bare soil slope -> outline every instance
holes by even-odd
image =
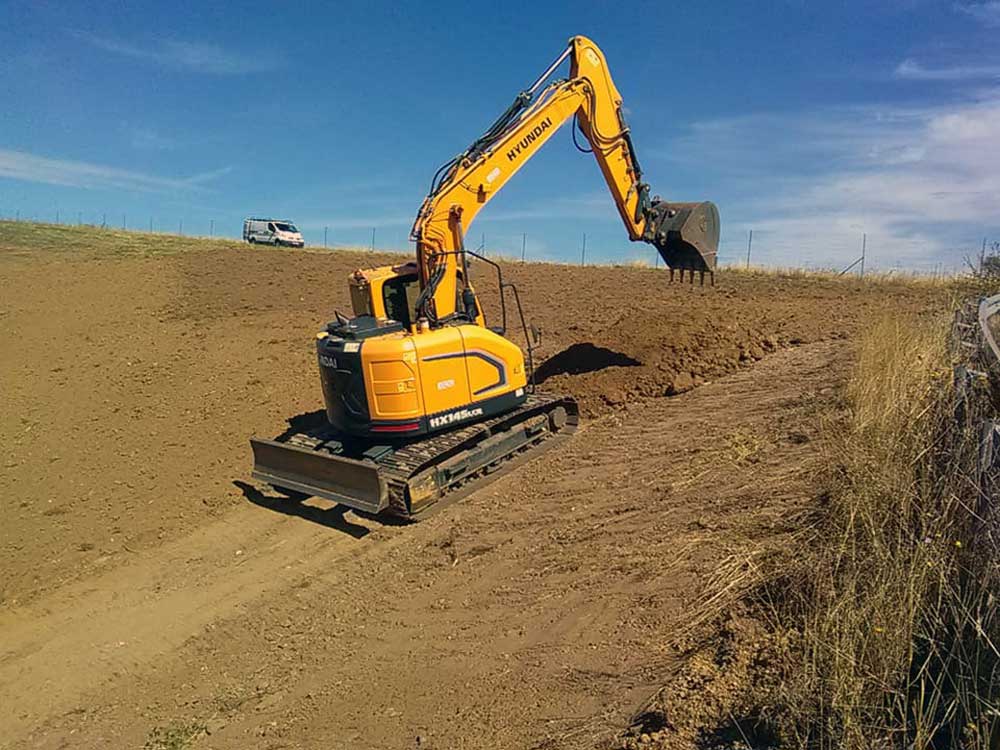
[[[611,738],[672,666],[671,638],[687,618],[698,583],[743,512],[771,512],[808,492],[817,414],[831,407],[849,352],[848,339],[874,306],[937,307],[942,294],[906,284],[870,286],[812,278],[722,275],[715,289],[672,285],[656,270],[527,265],[504,270],[520,286],[528,315],[542,330],[543,387],[577,394],[592,421],[570,442],[418,526],[383,525],[321,504],[283,505],[264,489],[249,484],[249,435],[281,432],[285,418],[320,407],[311,334],[347,302],[345,274],[386,257],[365,254],[275,251],[223,243],[175,242],[163,256],[143,250],[115,253],[79,239],[72,254],[13,240],[0,223],[0,441],[5,447],[0,476],[0,747],[168,746],[173,740],[211,747],[414,747],[419,735],[422,747],[586,747]]]

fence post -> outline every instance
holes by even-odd
[[[583,235],[582,245],[581,264],[583,266],[585,265],[586,243],[586,232]]]
[[[749,230],[748,243],[747,253],[746,268],[748,269],[750,268],[751,250],[752,244],[753,230],[751,229]]]
[[[210,221],[210,237],[214,238],[214,219],[213,219],[211,220]]]
[[[327,247],[328,226],[324,226],[324,240],[323,244],[324,248],[328,248]]]
[[[863,241],[861,258],[860,273],[860,277],[863,278],[865,270],[866,244],[866,233],[863,233]]]
[[[153,219],[154,218],[150,217],[149,224],[149,232],[153,234]]]
[[[526,233],[522,233],[522,248],[521,259],[522,265],[525,261],[526,243]]]
[[[122,229],[125,230],[127,229],[126,222],[126,216],[127,215],[123,214],[122,223]]]

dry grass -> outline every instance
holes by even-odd
[[[887,317],[872,327],[859,346],[857,369],[847,390],[848,413],[827,444],[831,469],[819,506],[793,521],[799,529],[791,545],[732,556],[720,569],[706,604],[716,610],[747,603],[768,622],[776,644],[764,658],[776,661],[781,684],[756,686],[748,701],[760,708],[787,747],[836,748],[962,748],[966,750],[994,750],[1000,746],[1000,622],[993,599],[1000,590],[996,552],[983,533],[985,512],[978,488],[979,416],[986,398],[960,402],[968,420],[956,419],[956,398],[944,324]]]
[[[493,250],[487,250],[485,253],[478,251],[491,261],[504,265],[520,265],[525,262],[530,263],[534,261],[522,261],[520,256],[504,254]]]
[[[229,239],[214,239],[155,233],[127,231],[121,229],[26,222],[2,221],[0,225],[0,251],[22,252],[27,249],[54,252],[70,252],[109,255],[157,255],[183,252],[208,246],[213,247],[239,246],[244,243]]]
[[[742,427],[735,430],[725,437],[726,453],[730,460],[737,465],[756,463],[765,446],[761,438],[753,429]]]
[[[50,224],[20,221],[0,221],[0,251],[13,254],[40,251],[97,256],[150,256],[216,249],[233,249],[243,252],[253,252],[271,248],[267,246],[251,246],[238,239],[145,232],[87,225]],[[329,247],[275,248],[282,252],[325,252],[332,251],[368,253],[370,248],[353,246]],[[380,254],[394,254],[388,251],[376,250]]]
[[[192,722],[175,721],[166,725],[154,727],[150,732],[143,746],[143,750],[183,750],[192,744],[206,733],[206,727],[200,723]]]
[[[748,268],[743,265],[731,264],[720,266],[719,272],[738,277],[769,277],[818,280],[825,281],[839,281],[845,283],[884,284],[910,284],[934,287],[947,287],[968,278],[968,273],[926,273],[915,271],[893,269],[888,271],[868,271],[862,278],[854,270],[844,274],[835,269],[785,267],[773,266],[752,266]]]
[[[614,262],[610,265],[614,268],[629,268],[652,269],[660,267],[642,258],[633,258],[629,260]]]
[[[867,747],[874,729],[906,731],[913,721],[927,725],[908,709],[911,673],[928,614],[924,607],[934,599],[934,592],[954,576],[955,552],[961,536],[950,521],[954,508],[940,508],[921,461],[934,441],[937,424],[936,394],[946,387],[948,371],[943,354],[944,333],[932,326],[917,327],[885,318],[860,345],[857,374],[847,390],[851,410],[847,433],[832,445],[840,470],[829,492],[829,504],[810,529],[814,561],[800,591],[804,657],[798,679],[790,684],[789,699],[807,737],[814,734],[849,747]],[[916,735],[928,735],[928,727],[918,725]]]

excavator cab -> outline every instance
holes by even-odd
[[[367,316],[379,320],[390,320],[401,324],[405,330],[410,330],[417,322],[416,309],[421,290],[417,265],[411,262],[399,265],[360,269],[350,276],[350,290],[354,316]],[[457,274],[456,308],[464,307],[462,292],[467,287],[471,292],[472,286],[464,284],[464,269],[458,269]],[[477,314],[472,317],[480,323],[485,323],[477,309]]]
[[[381,293],[387,317],[400,323],[408,330],[415,322],[413,317],[416,301],[420,293],[419,279],[416,273],[401,275],[388,280],[383,284]]]
[[[415,263],[409,262],[403,264],[356,270],[349,278],[349,285],[353,312],[355,316],[370,316],[374,318],[395,320],[408,329],[411,324],[410,313],[413,309],[413,304],[420,291],[417,267]]]

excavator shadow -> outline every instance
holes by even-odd
[[[285,431],[275,439],[281,441],[297,433],[307,432],[312,429],[320,427],[327,424],[324,410],[320,409],[309,412],[305,412],[294,416],[287,419],[287,427]]]
[[[357,513],[346,506],[338,505],[325,509],[303,503],[306,498],[299,495],[288,495],[277,492],[266,494],[256,487],[242,480],[234,480],[233,485],[237,487],[248,501],[260,507],[273,511],[301,518],[344,533],[356,539],[364,538],[371,531],[367,526],[350,521],[345,516],[347,512]],[[380,523],[386,523],[381,519],[373,519]],[[374,518],[365,514],[365,518]]]
[[[586,342],[587,343],[576,343],[547,359],[535,369],[535,382],[540,385],[547,379],[556,375],[567,374],[575,375],[598,371],[611,367],[628,367],[641,366],[641,362],[625,354]]]

